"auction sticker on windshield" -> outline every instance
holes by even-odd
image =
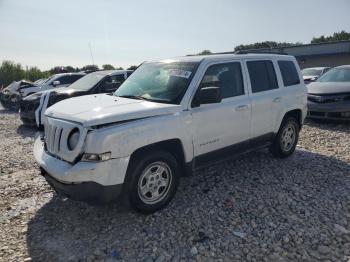
[[[192,72],[180,69],[170,69],[169,71],[169,75],[172,76],[180,77],[188,79],[190,76]]]

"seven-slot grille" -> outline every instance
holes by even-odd
[[[44,129],[45,135],[44,141],[45,145],[45,150],[50,154],[60,159],[71,163],[75,162],[77,158],[81,155],[85,137],[87,132],[81,125],[71,122],[63,120],[53,118],[49,117],[45,117]],[[79,131],[79,140],[77,144],[74,149],[70,150],[68,147],[68,138],[72,131],[78,129]]]
[[[48,152],[55,155],[59,152],[60,148],[61,141],[63,128],[62,127],[48,124],[49,125],[45,125],[45,138],[46,148]]]

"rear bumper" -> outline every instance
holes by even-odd
[[[309,101],[308,102],[308,113],[307,117],[311,118],[320,119],[346,120],[350,120],[350,101],[345,101],[330,103],[317,103]]]

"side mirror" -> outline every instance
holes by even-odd
[[[205,87],[200,89],[199,100],[200,104],[205,104],[220,103],[222,99],[221,96],[221,91],[220,87]]]
[[[60,85],[60,81],[56,80],[57,81],[53,81],[52,85],[55,86],[56,86]]]

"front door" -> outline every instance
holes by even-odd
[[[246,90],[240,61],[233,61],[231,62],[209,64],[199,85],[197,90],[201,88],[212,86],[218,86],[221,90],[222,99],[221,103],[197,105],[192,104],[191,112],[193,121],[193,145],[194,149],[195,163],[208,161],[217,156],[220,157],[220,153],[229,150],[240,150],[250,140],[250,130],[251,110],[250,99]],[[194,102],[199,92],[197,91],[194,100]],[[199,159],[202,161],[197,161]]]

